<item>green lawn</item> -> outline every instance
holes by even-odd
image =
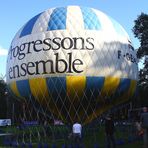
[[[56,126],[50,125],[45,129],[43,126],[39,126],[25,127],[26,128],[19,130],[21,129],[16,128],[16,126],[9,127],[5,128],[7,127],[0,128],[0,130],[4,131],[8,133],[13,133],[13,139],[15,139],[18,143],[22,143],[24,141],[25,143],[29,143],[31,141],[32,144],[33,142],[33,147],[37,147],[37,145],[39,142],[40,140],[40,143],[47,143],[51,146],[48,147],[50,147],[54,144],[59,148],[63,146],[61,145],[69,145],[69,147],[72,143],[72,139],[67,137],[71,131],[71,127],[63,126]],[[118,126],[117,125],[115,134],[116,140],[117,142],[118,140],[118,146],[116,147],[123,148],[141,148],[142,146],[142,137],[141,140],[137,138],[135,134],[135,130],[134,126],[130,125],[132,126]],[[104,126],[102,125],[100,125],[96,127],[83,127],[82,137],[82,143],[85,147],[86,148],[93,148],[95,144],[100,146],[98,147],[101,148],[105,148],[106,140],[105,142]],[[7,147],[3,145],[3,141],[4,137],[0,137],[0,148],[5,147]]]

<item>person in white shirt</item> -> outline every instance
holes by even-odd
[[[81,138],[82,127],[80,123],[77,122],[73,124],[72,131],[74,139],[74,142],[78,144],[80,144]]]

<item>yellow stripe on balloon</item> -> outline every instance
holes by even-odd
[[[67,95],[69,99],[70,103],[69,110],[70,116],[71,114],[71,118],[73,121],[71,122],[75,121],[73,120],[79,117],[78,116],[76,113],[77,113],[77,106],[79,105],[80,101],[80,99],[82,99],[84,92],[86,84],[86,76],[67,76],[66,79],[66,87]]]
[[[40,102],[44,102],[47,100],[45,99],[49,97],[48,92],[47,85],[46,87],[46,82],[45,78],[34,78],[29,80],[31,92],[32,94],[35,98],[37,100]]]
[[[102,89],[101,94],[103,96],[109,96],[113,94],[116,90],[119,85],[120,81],[120,78],[114,77],[109,77],[111,76],[105,78],[105,80],[104,85]]]
[[[107,105],[107,104],[104,103],[101,107],[101,108],[98,109],[88,116],[86,120],[85,119],[84,124],[86,124],[90,122],[98,116],[102,114],[104,112],[110,109],[114,106],[119,105],[119,104],[127,102],[134,94],[136,90],[137,81],[135,80],[131,80],[129,89],[128,90],[124,95],[120,97],[116,100],[115,101],[112,105],[112,103]]]
[[[129,94],[129,97],[132,97],[134,94],[136,90],[137,82],[136,80],[131,80],[130,86],[128,94]]]
[[[68,97],[72,99],[72,100],[75,99],[81,99],[81,98],[83,95],[85,89],[86,83],[86,76],[67,76],[66,79],[66,88]]]
[[[14,94],[16,96],[22,98],[18,90],[17,86],[16,81],[14,81],[9,84],[11,90]]]
[[[61,114],[56,105],[55,102],[53,102],[52,98],[48,92],[48,90],[46,82],[46,78],[34,78],[29,80],[31,92],[32,94],[39,103],[43,105],[46,105],[50,111],[51,112],[53,113],[63,120],[66,120],[62,118],[64,118]]]

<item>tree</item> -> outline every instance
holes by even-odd
[[[4,80],[2,79],[4,78],[0,78],[0,118],[6,118],[7,112],[7,106],[6,97],[7,93],[6,88],[6,84]]]
[[[15,120],[18,120],[19,114],[21,113],[22,109],[20,108],[21,104],[21,102],[16,99],[17,98],[13,96],[8,90],[7,84],[6,83],[4,79],[4,76],[1,75],[0,78],[0,119],[10,118],[14,120],[13,118],[15,118]],[[13,110],[13,106],[15,103],[15,107],[14,105],[15,108]],[[13,120],[12,122],[14,122]]]
[[[138,38],[140,42],[140,46],[137,51],[137,56],[141,61],[142,57],[144,60],[143,64],[143,68],[140,69],[139,74],[139,80],[138,85],[139,89],[140,101],[142,102],[141,105],[148,105],[148,100],[147,96],[148,88],[148,14],[142,13],[138,16],[138,17],[135,21],[134,20],[135,24],[133,28],[133,32],[136,38]]]

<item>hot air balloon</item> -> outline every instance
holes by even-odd
[[[45,109],[59,119],[63,120],[65,122],[72,122],[77,119],[83,123],[88,123],[106,111],[129,100],[134,95],[136,90],[137,77],[138,70],[136,53],[133,47],[128,35],[121,25],[113,19],[100,11],[92,8],[75,6],[68,6],[66,7],[58,7],[49,9],[35,16],[26,23],[17,33],[11,43],[7,60],[7,83],[11,92],[21,100],[31,98],[33,102],[40,104]]]

